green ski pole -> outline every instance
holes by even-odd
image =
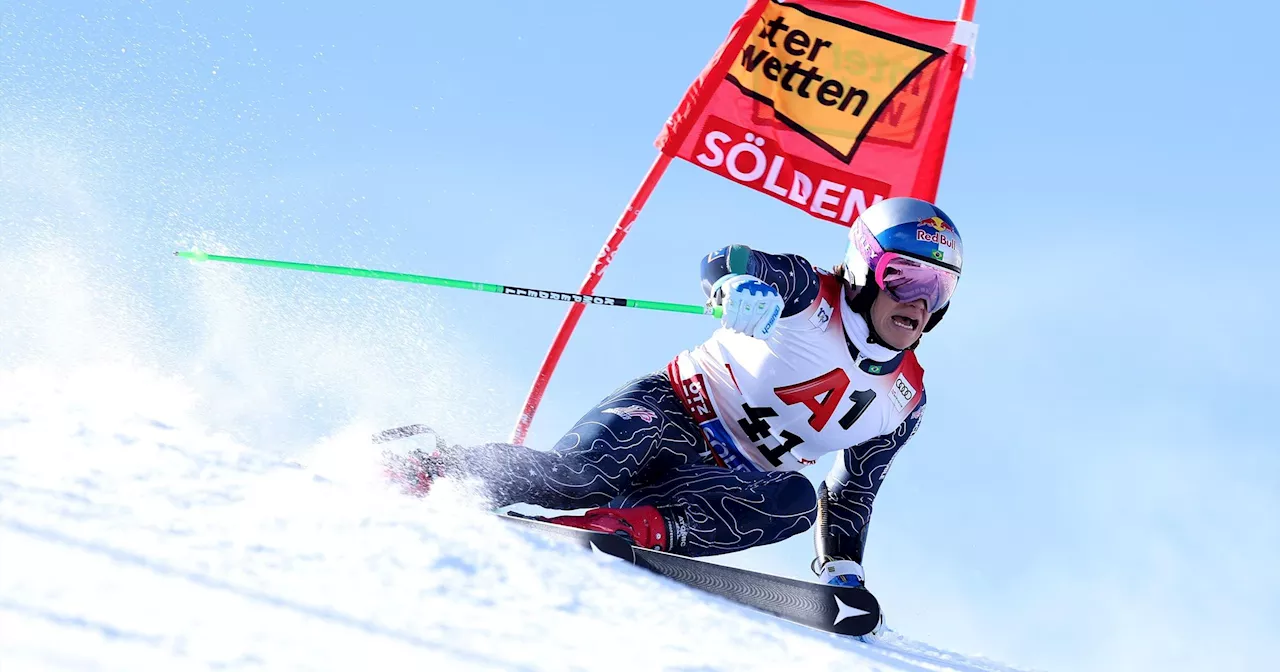
[[[178,257],[200,262],[210,261],[248,265],[412,283],[543,299],[592,305],[616,306],[673,312],[709,315],[719,318],[723,315],[723,308],[719,306],[714,307],[550,291],[495,284],[359,268],[303,263],[212,254],[196,251],[181,251],[173,253]]]

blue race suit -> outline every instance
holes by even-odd
[[[891,432],[842,450],[825,482],[817,489],[798,471],[731,469],[723,466],[666,370],[643,376],[620,387],[587,412],[548,452],[507,444],[491,444],[452,451],[447,458],[453,471],[478,477],[495,507],[523,503],[562,510],[598,507],[623,508],[650,505],[657,507],[667,523],[672,552],[693,556],[722,554],[779,541],[818,525],[815,539],[819,560],[849,559],[861,562],[873,501],[893,457],[914,433],[923,409],[923,388],[914,412]],[[798,315],[819,298],[820,273],[800,256],[768,254],[732,245],[704,258],[702,272],[704,290],[727,273],[747,273],[776,288],[784,299],[783,318]]]

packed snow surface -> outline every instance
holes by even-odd
[[[132,365],[114,364],[58,372],[26,367],[0,372],[0,670],[20,670],[350,669],[652,670],[1001,670],[996,664],[949,654],[888,634],[870,644],[806,629],[700,594],[637,569],[506,526],[459,489],[445,487],[422,500],[400,495],[382,482],[368,427],[350,427],[325,439],[294,461],[240,442],[201,421],[196,393],[180,381]]]

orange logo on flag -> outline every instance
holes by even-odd
[[[773,109],[773,117],[805,136],[845,163],[850,162],[857,148],[895,95],[927,66],[945,53],[941,49],[823,14],[796,5],[774,2],[768,7],[725,77],[746,95]],[[900,131],[885,130],[886,140],[903,142]],[[922,104],[914,110],[905,107],[900,113],[922,110]],[[905,139],[912,139],[916,123]]]

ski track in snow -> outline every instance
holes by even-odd
[[[31,368],[0,373],[0,670],[207,670],[368,669],[412,665],[417,669],[574,670],[1006,670],[995,663],[950,654],[889,634],[870,644],[806,629],[676,586],[646,572],[503,525],[457,489],[442,488],[424,501],[399,495],[382,484],[370,427],[353,427],[329,438],[296,463],[203,427],[194,410],[195,395],[181,383],[134,367],[103,365],[63,375]]]

